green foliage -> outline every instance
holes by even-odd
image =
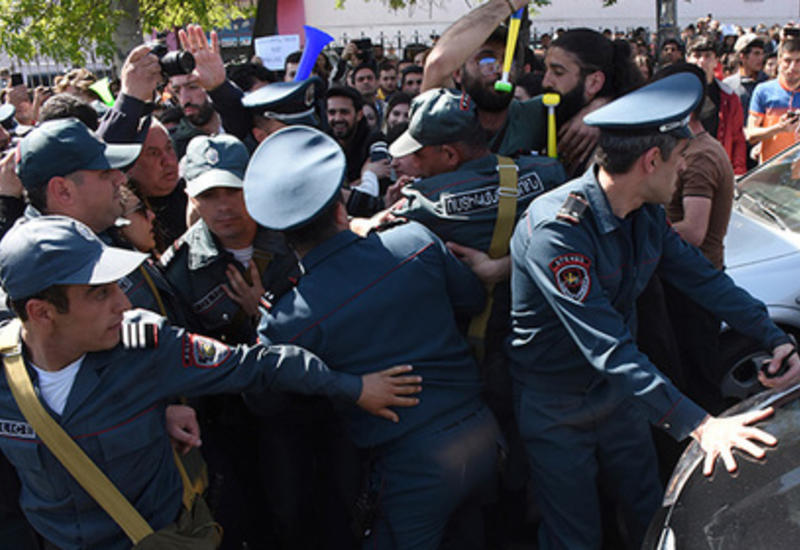
[[[114,50],[113,34],[118,25],[125,21],[127,13],[113,8],[110,0],[0,0],[0,48],[13,57],[28,61],[38,55],[78,65],[85,63],[87,56],[93,49],[99,59],[110,60]],[[146,32],[155,29],[169,29],[191,23],[200,23],[205,29],[225,27],[231,19],[252,16],[255,7],[243,9],[237,0],[139,0],[141,28]]]

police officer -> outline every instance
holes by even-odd
[[[246,213],[242,192],[242,180],[249,156],[245,146],[235,137],[224,134],[215,137],[199,136],[191,139],[182,162],[190,202],[200,217],[161,257],[165,276],[175,289],[183,305],[190,313],[188,328],[231,344],[255,342],[258,316],[257,300],[280,279],[286,279],[296,272],[296,261],[279,233],[262,228]],[[211,504],[226,531],[225,548],[240,548],[243,540],[255,547],[267,546],[262,510],[264,498],[253,481],[259,477],[256,420],[248,411],[239,395],[208,396],[191,403],[197,408],[204,442],[203,450],[211,476]]]
[[[74,118],[47,121],[34,128],[20,143],[16,171],[26,192],[27,204],[23,216],[28,219],[45,214],[69,216],[86,224],[107,243],[126,248],[114,225],[122,214],[122,206],[119,189],[126,179],[121,170],[133,163],[140,154],[141,145],[107,144],[96,138],[83,123]],[[120,285],[134,306],[157,312],[166,317],[174,324],[184,327],[186,319],[171,286],[151,260],[147,259],[135,270],[120,278]]]
[[[318,113],[321,95],[320,91],[323,84],[319,77],[314,76],[301,81],[278,82],[268,84],[244,95],[241,104],[251,112],[253,119],[252,134],[257,143],[261,143],[267,137],[276,131],[289,125],[300,124],[317,127],[321,119]]]
[[[12,331],[20,336],[22,359],[43,406],[105,474],[156,531],[175,520],[182,499],[181,483],[163,423],[164,403],[173,395],[247,391],[260,392],[268,388],[322,394],[354,403],[394,420],[398,419],[386,406],[414,404],[398,394],[416,389],[419,377],[387,377],[390,372],[406,372],[407,366],[361,377],[330,371],[316,356],[294,346],[238,348],[170,326],[160,317],[144,310],[129,311],[130,304],[115,280],[139,266],[146,255],[104,245],[84,224],[66,217],[44,216],[17,223],[0,243],[0,280],[22,325]],[[130,541],[93,499],[77,484],[26,422],[4,377],[0,377],[0,449],[17,470],[23,486],[20,502],[28,520],[47,541],[57,548],[130,548]]]
[[[512,372],[515,383],[515,406],[529,458],[537,499],[543,518],[539,536],[539,548],[599,548],[602,540],[596,484],[610,488],[623,512],[632,548],[641,543],[648,521],[660,503],[660,490],[648,420],[679,440],[691,435],[705,452],[704,474],[710,475],[719,456],[729,471],[736,470],[733,447],[759,458],[765,453],[754,441],[774,445],[775,437],[749,425],[770,414],[770,409],[723,418],[713,418],[677,390],[636,347],[633,336],[635,301],[654,271],[737,330],[753,338],[774,353],[769,369],[775,374],[781,361],[791,354],[789,372],[773,379],[760,378],[769,385],[784,384],[800,376],[800,363],[787,336],[770,321],[765,306],[735,286],[729,277],[713,268],[696,248],[686,243],[668,226],[662,205],[670,199],[677,176],[684,164],[682,153],[691,134],[687,127],[689,116],[702,97],[702,86],[696,75],[680,73],[649,85],[618,99],[584,119],[586,123],[601,128],[599,160],[583,176],[533,201],[517,226],[512,242]]]
[[[363,548],[397,548],[436,549],[441,542],[448,521],[461,503],[482,503],[493,482],[499,433],[494,419],[481,398],[476,366],[454,320],[454,311],[477,312],[484,302],[482,286],[466,267],[448,252],[444,244],[422,225],[410,223],[362,238],[350,231],[341,192],[346,166],[345,157],[335,140],[312,128],[296,126],[279,131],[262,143],[251,160],[245,179],[245,199],[249,211],[260,223],[284,232],[301,262],[304,273],[295,287],[274,301],[264,300],[259,336],[262,342],[301,342],[320,353],[342,372],[362,373],[399,360],[412,362],[426,381],[425,397],[413,414],[404,415],[400,425],[372,421],[361,414],[348,413],[344,416],[350,437],[371,456],[371,478],[363,500],[360,528],[365,532],[373,502],[379,507],[374,528]],[[273,168],[277,161],[291,155],[296,160],[277,173]],[[484,547],[480,536],[472,536],[468,544]],[[480,518],[472,517],[470,527],[480,526]]]

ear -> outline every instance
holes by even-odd
[[[656,146],[647,150],[640,158],[640,165],[645,174],[650,174],[655,171],[657,163],[661,160],[661,156],[660,149]]]
[[[261,143],[268,136],[267,132],[257,126],[253,126],[251,130],[252,134],[255,139],[257,143]]]
[[[37,299],[31,299],[26,302],[25,308],[28,319],[33,324],[42,326],[49,325],[53,322],[54,315],[56,312],[55,306],[51,303],[45,300]]]
[[[47,200],[48,210],[53,211],[58,211],[62,210],[64,206],[70,206],[75,202],[76,192],[76,183],[66,177],[56,176],[49,180],[47,184]]]
[[[584,96],[587,101],[591,101],[602,89],[605,83],[605,74],[601,71],[595,71],[585,77],[584,86]]]
[[[449,169],[449,171],[455,171],[462,161],[460,149],[451,145],[446,144],[441,146],[444,156],[445,162]]]
[[[453,72],[452,75],[453,81],[460,86],[462,83],[462,74],[463,68],[459,68]]]
[[[356,111],[356,123],[358,123],[363,117],[363,109],[361,109]]]

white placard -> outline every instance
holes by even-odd
[[[298,34],[293,34],[289,35],[275,35],[256,38],[254,42],[255,54],[260,58],[267,69],[274,70],[283,70],[285,58],[291,53],[300,50],[300,38]]]

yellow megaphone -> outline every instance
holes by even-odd
[[[89,89],[96,93],[104,104],[110,107],[114,107],[115,99],[110,89],[110,82],[108,78],[104,77],[89,86]]]

